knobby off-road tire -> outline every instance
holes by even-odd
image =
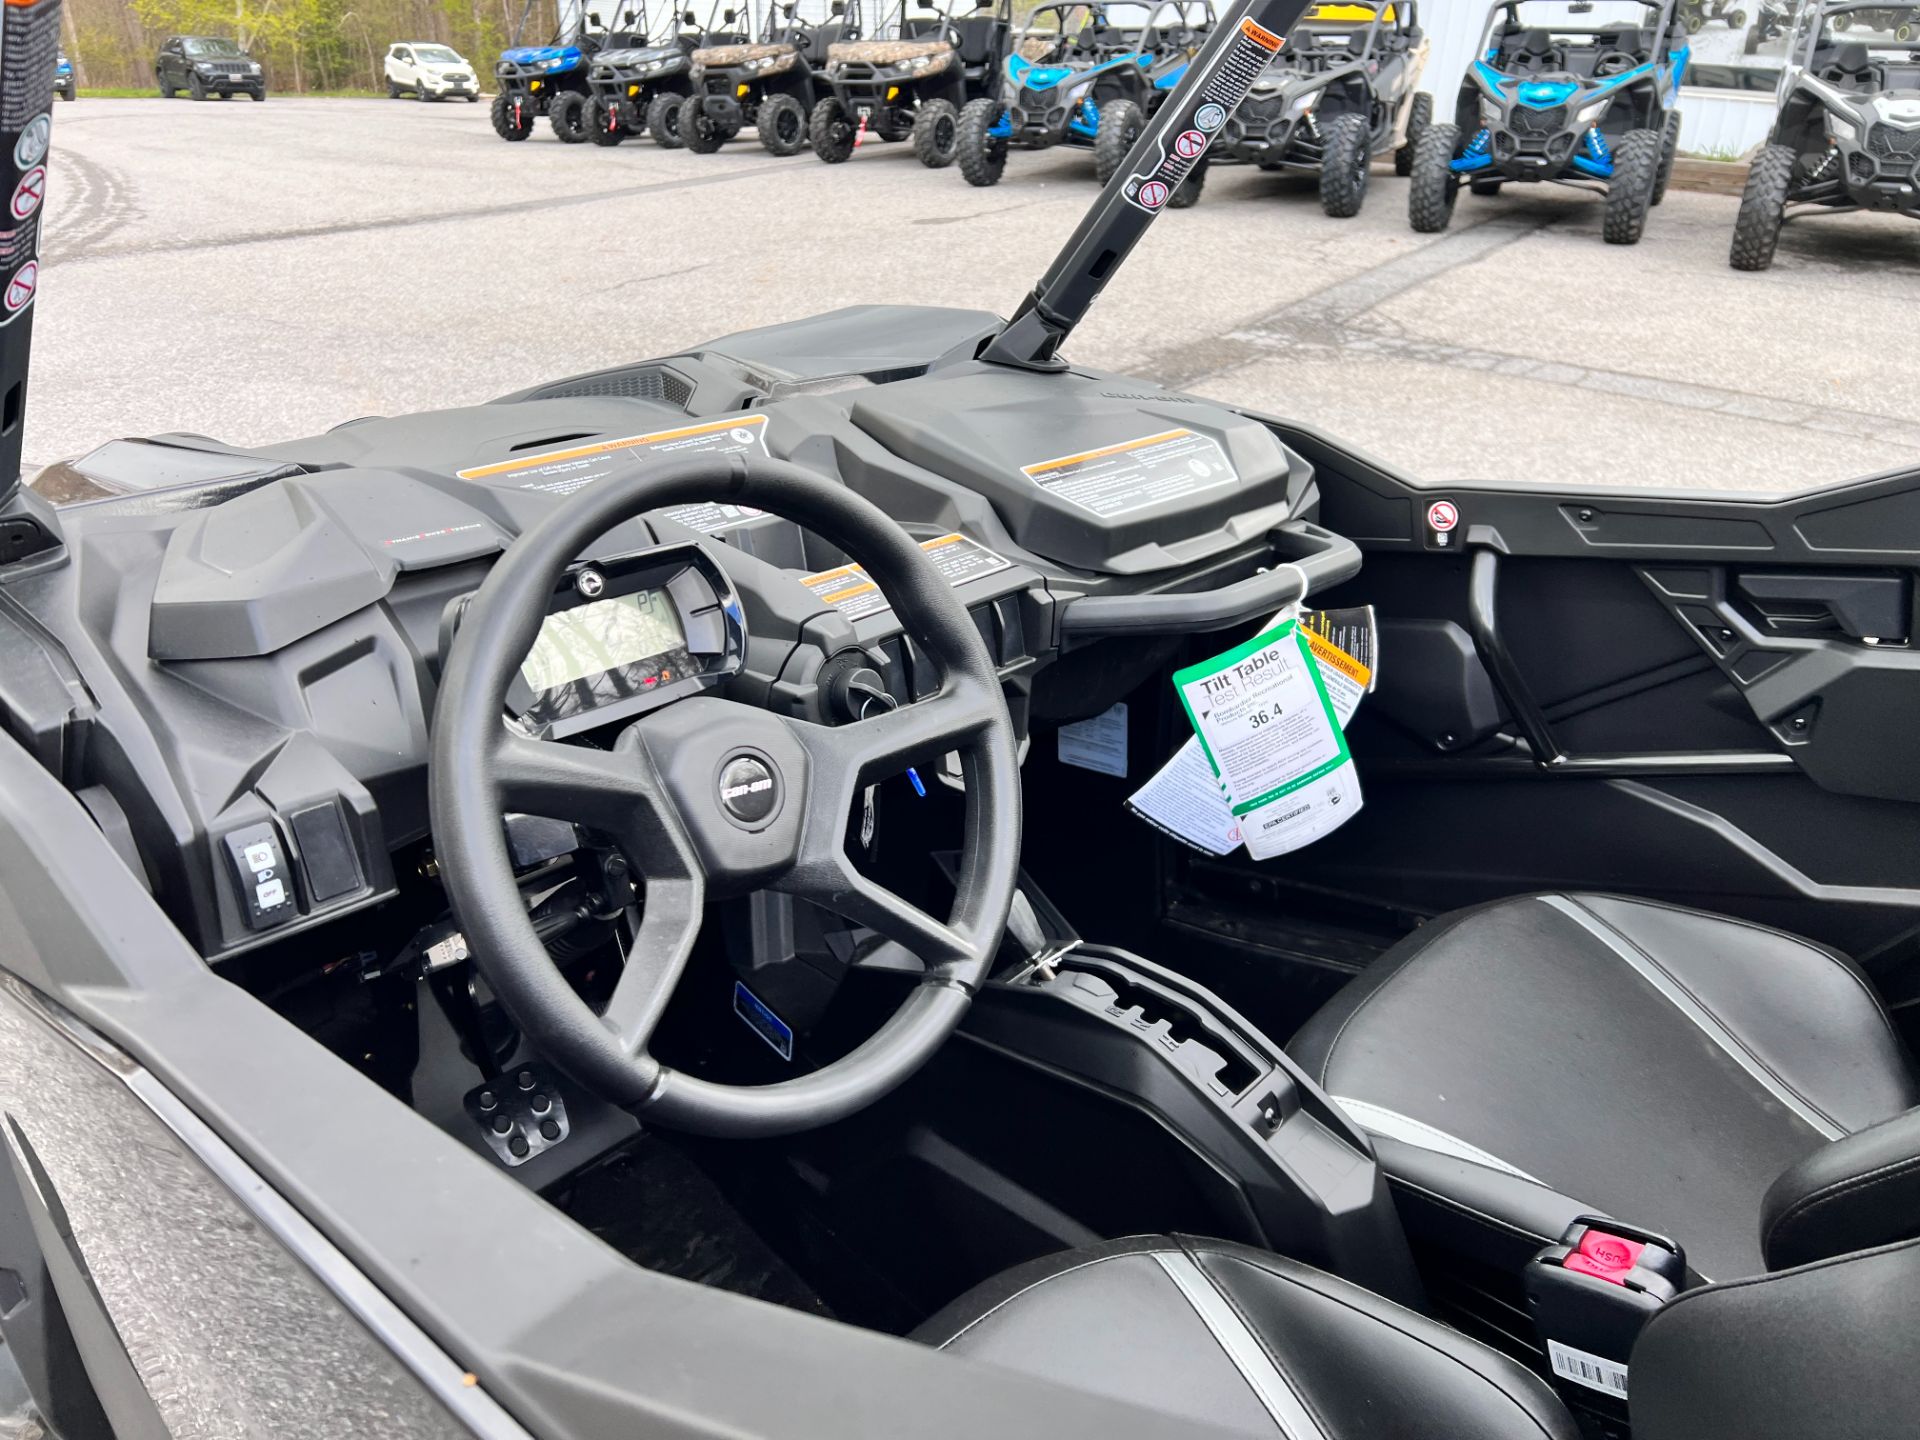
[[[1138,105],[1128,100],[1116,100],[1107,103],[1100,111],[1093,150],[1096,180],[1104,186],[1120,168],[1127,154],[1144,129],[1145,118]]]
[[[513,97],[503,92],[494,98],[490,108],[491,123],[497,134],[504,140],[511,142],[524,141],[530,134],[533,127],[532,105],[524,102],[521,106],[518,125],[515,124]]]
[[[1341,115],[1332,118],[1322,126],[1323,158],[1319,181],[1319,194],[1324,212],[1332,218],[1351,218],[1359,214],[1365,199],[1370,173],[1369,134],[1366,120],[1358,115]]]
[[[829,97],[821,100],[815,105],[808,122],[808,134],[815,156],[826,164],[839,164],[849,160],[854,150],[856,128],[837,99]]]
[[[1629,131],[1614,148],[1614,171],[1606,196],[1602,232],[1606,243],[1620,245],[1637,244],[1643,234],[1661,161],[1663,139],[1662,132],[1641,129]]]
[[[800,154],[809,147],[808,132],[808,116],[798,100],[789,95],[772,95],[761,103],[756,118],[756,126],[763,148],[772,155],[784,157]]]
[[[1736,219],[1729,259],[1732,268],[1743,271],[1761,271],[1771,267],[1799,152],[1792,145],[1769,144],[1753,160]]]
[[[586,97],[577,92],[563,91],[551,100],[549,108],[550,125],[555,135],[564,143],[575,144],[584,142],[588,137],[586,117]]]
[[[678,133],[683,146],[695,154],[715,154],[730,137],[727,129],[707,115],[695,101],[689,100],[682,107],[679,113]]]
[[[1174,190],[1167,203],[1168,209],[1180,209],[1191,208],[1199,203],[1205,186],[1210,159],[1204,153],[1194,167]]]
[[[1415,151],[1421,136],[1432,125],[1433,97],[1423,90],[1413,97],[1407,126],[1406,143],[1396,149],[1394,159],[1395,175],[1402,178],[1410,176]]]
[[[1650,200],[1652,206],[1659,206],[1666,196],[1677,155],[1677,144],[1681,118],[1678,112],[1669,113],[1663,132],[1663,148]]]
[[[618,101],[609,102],[605,97],[595,96],[589,100],[585,118],[589,138],[596,146],[609,147],[622,143],[628,134],[624,114]]]
[[[1002,106],[990,97],[969,101],[960,111],[956,145],[956,159],[963,177],[970,186],[989,187],[997,184],[1004,172],[1009,144],[1007,137],[996,137],[989,133],[999,120]]]
[[[959,114],[952,102],[942,99],[936,99],[923,104],[916,114],[911,132],[912,149],[916,157],[927,169],[941,169],[953,164],[957,154]]]
[[[1416,148],[1409,184],[1409,217],[1412,228],[1419,233],[1440,233],[1448,227],[1455,207],[1458,187],[1450,168],[1459,144],[1459,127],[1449,124],[1433,124],[1426,130]]]
[[[663,93],[652,98],[646,108],[645,127],[655,144],[664,149],[682,148],[683,142],[679,130],[681,109],[686,97],[671,93]]]

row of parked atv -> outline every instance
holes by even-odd
[[[659,145],[712,153],[750,127],[768,152],[845,163],[868,141],[907,141],[928,168],[956,166],[969,185],[996,185],[1013,150],[1076,146],[1091,152],[1093,177],[1105,184],[1182,77],[1217,20],[1212,0],[1052,0],[1015,21],[1011,0],[895,0],[868,34],[857,0],[835,0],[814,20],[793,0],[744,14],[716,3],[704,24],[689,10],[656,33],[636,7],[610,32],[591,14],[588,33],[568,43],[508,50],[500,60],[493,123],[504,139],[524,139],[542,114],[562,139],[611,145],[645,132]],[[1593,23],[1594,0],[1495,0],[1449,116],[1436,116],[1433,97],[1418,88],[1428,49],[1415,0],[1323,0],[1305,13],[1241,107],[1201,140],[1197,162],[1163,203],[1177,209],[1197,202],[1211,164],[1233,162],[1316,179],[1323,208],[1337,218],[1360,212],[1375,160],[1389,156],[1408,185],[1409,220],[1417,232],[1445,230],[1461,190],[1493,196],[1508,186],[1550,181],[1599,193],[1607,242],[1633,245],[1668,189],[1680,130],[1679,94],[1703,18],[1745,22],[1718,0],[1610,0],[1606,22]],[[1798,13],[1781,85],[1782,110],[1769,144],[1753,166],[1731,258],[1737,268],[1764,268],[1784,218],[1811,209],[1873,208],[1920,215],[1920,10],[1859,0],[1818,0]],[[1888,33],[1871,46],[1848,33],[1869,27]]]

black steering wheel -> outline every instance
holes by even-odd
[[[967,612],[918,546],[876,507],[847,489],[783,460],[735,456],[690,460],[596,482],[520,537],[496,564],[465,610],[446,664],[433,719],[429,777],[432,827],[441,874],[474,958],[501,1003],[538,1049],[584,1088],[669,1128],[732,1136],[781,1134],[821,1125],[866,1107],[912,1074],[951,1034],[994,959],[1017,882],[1021,810],[1015,737],[993,664]],[[692,696],[645,715],[625,728],[610,752],[531,738],[505,716],[507,686],[533,645],[563,571],[616,525],[662,507],[709,501],[733,502],[779,514],[825,537],[865,566],[943,682],[934,695],[841,727],[809,723],[710,695]],[[663,1067],[647,1045],[695,944],[707,898],[770,888],[816,903],[884,936],[920,959],[926,975],[888,1022],[857,1050],[816,1071],[770,1086],[721,1085]],[[535,931],[510,863],[501,817],[513,811],[578,822],[613,839],[644,884],[641,925],[604,1013],[596,1014],[561,974]],[[955,751],[965,780],[965,834],[953,908],[943,922],[857,871],[843,844],[851,809],[866,783]]]

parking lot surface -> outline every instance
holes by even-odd
[[[630,141],[617,148],[560,145],[543,123],[527,143],[502,144],[479,105],[276,99],[265,105],[89,99],[59,107],[26,447],[30,471],[114,436],[180,430],[251,444],[312,432],[360,416],[474,402],[563,374],[660,354],[724,333],[857,303],[926,303],[1011,311],[1094,197],[1086,152],[1013,153],[1001,185],[982,191],[916,164],[906,145],[874,143],[841,167],[766,155],[748,134],[711,157]],[[1310,422],[1421,479],[1697,486],[1766,492],[1832,482],[1920,461],[1920,379],[1900,322],[1920,285],[1920,224],[1875,216],[1822,217],[1787,226],[1771,272],[1739,275],[1725,265],[1735,200],[1673,191],[1636,248],[1604,246],[1595,198],[1546,186],[1461,201],[1450,232],[1424,237],[1407,228],[1404,183],[1377,171],[1364,214],[1348,222],[1324,217],[1309,184],[1220,167],[1197,209],[1163,215],[1068,348],[1072,357]]]

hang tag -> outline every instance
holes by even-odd
[[[1242,826],[1223,785],[1196,736],[1189,737],[1171,759],[1129,799],[1129,807],[1139,816],[1180,842],[1209,855],[1226,856],[1243,844]],[[1377,672],[1377,621],[1371,606],[1329,611],[1282,611],[1262,629],[1268,632],[1295,617],[1304,631],[1338,724],[1343,731],[1362,698],[1373,689]],[[1260,843],[1260,859],[1298,847],[1343,822],[1361,804],[1357,784],[1328,796],[1321,815],[1341,817],[1325,828],[1310,828],[1292,844],[1271,850],[1277,839],[1270,829]]]
[[[1287,853],[1336,828],[1361,807],[1360,789],[1338,717],[1303,626],[1290,618],[1221,656],[1174,673],[1174,684],[1210,767],[1221,784],[1250,855],[1259,860]]]

